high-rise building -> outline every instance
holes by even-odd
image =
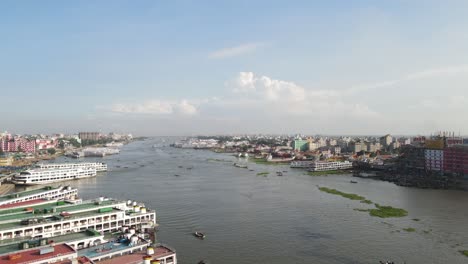
[[[78,137],[79,135],[80,140],[88,140],[95,141],[99,140],[100,136],[100,133],[96,132],[79,132]]]

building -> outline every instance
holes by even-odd
[[[312,171],[322,171],[339,170],[343,170],[352,168],[352,163],[348,161],[341,162],[337,161],[333,162],[325,162],[318,161],[320,162],[316,162],[312,163],[309,170]]]
[[[0,140],[0,149],[5,152],[19,152],[34,153],[36,150],[36,145],[34,140],[29,140],[25,138],[17,137],[13,137],[9,134],[8,134]]]
[[[309,141],[307,140],[303,140],[297,139],[292,142],[291,147],[296,151],[308,151],[309,149]]]
[[[79,132],[78,136],[80,140],[96,141],[100,139],[100,133],[96,132]]]
[[[58,142],[57,140],[49,139],[36,139],[35,144],[36,142],[36,149],[39,150],[44,150],[54,148],[56,148],[58,144]]]
[[[393,141],[393,139],[391,135],[389,134],[386,135],[380,138],[380,144],[384,147],[386,148],[390,146]]]
[[[427,171],[432,171],[443,172],[444,151],[440,149],[425,149],[425,167]]]
[[[456,146],[445,148],[443,151],[444,162],[443,163],[443,169],[445,173],[449,173],[461,175],[468,176],[468,146],[464,145],[456,145]]]
[[[406,170],[415,170],[422,171],[426,169],[425,152],[425,148],[421,147],[418,147],[410,145],[406,145],[402,147],[402,148],[400,157],[398,161],[398,164],[401,170],[405,171]]]
[[[349,150],[353,153],[357,153],[363,151],[367,151],[367,148],[366,143],[362,142],[350,142],[348,146]]]

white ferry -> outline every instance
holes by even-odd
[[[71,169],[80,168],[85,168],[94,167],[98,173],[99,172],[107,171],[107,164],[99,162],[91,163],[92,162],[87,162],[85,163],[56,163],[38,164],[37,167],[41,169],[56,169],[73,168]]]
[[[92,167],[76,168],[71,168],[66,168],[39,169],[33,169],[24,171],[18,174],[13,177],[12,182],[18,185],[33,185],[46,184],[63,181],[70,180],[86,178],[94,177],[97,173],[96,168]]]

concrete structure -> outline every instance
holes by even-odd
[[[81,140],[85,140],[96,141],[100,139],[100,133],[96,132],[79,132],[78,136],[80,139]]]
[[[17,137],[13,137],[9,134],[8,134],[0,140],[0,149],[5,152],[19,152],[34,153],[36,150],[36,145],[34,140],[30,140],[23,138]]]
[[[443,150],[435,149],[425,149],[425,167],[427,171],[434,171],[443,172],[443,168],[444,152]]]
[[[444,160],[443,167],[445,173],[450,173],[462,175],[466,177],[468,176],[468,146],[464,145],[459,145],[443,149]]]
[[[380,138],[380,144],[385,147],[389,147],[393,141],[393,139],[391,135],[389,134],[386,135]]]
[[[298,140],[294,140],[291,144],[291,147],[296,151],[308,151],[309,149],[309,142],[308,140],[304,140],[296,139]]]
[[[56,148],[58,144],[58,142],[57,140],[49,139],[36,139],[35,142],[37,151],[38,150],[44,150],[54,148]]]

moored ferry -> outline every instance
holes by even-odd
[[[100,162],[93,162],[95,163],[90,162],[87,162],[83,163],[51,163],[37,164],[37,168],[44,169],[56,169],[73,168],[71,169],[80,168],[85,168],[94,167],[98,173],[99,172],[107,171],[107,164]]]
[[[75,168],[71,168],[66,168],[44,169],[33,169],[24,171],[18,174],[13,177],[12,182],[18,185],[31,185],[46,184],[63,181],[78,179],[94,177],[97,173],[96,168],[92,167]]]

